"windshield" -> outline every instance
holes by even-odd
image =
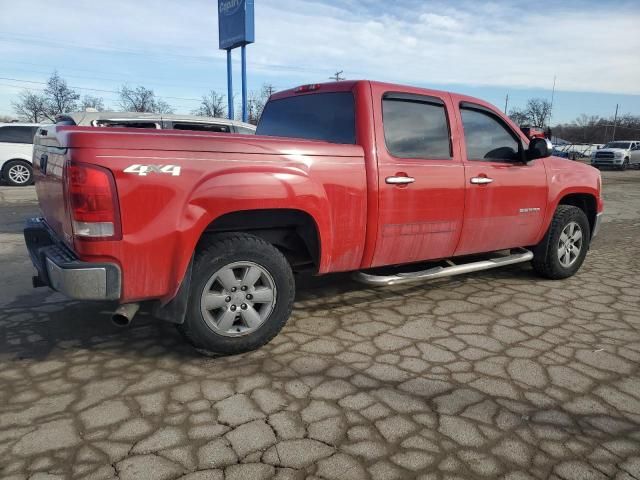
[[[628,142],[610,142],[606,144],[604,148],[611,148],[626,149],[630,148],[630,143]]]
[[[277,136],[321,140],[333,143],[348,144],[355,144],[355,126],[354,103],[353,95],[349,92],[330,92],[295,96],[269,101],[266,106],[262,115],[256,131],[256,135]]]

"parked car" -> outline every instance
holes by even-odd
[[[156,317],[174,322],[197,349],[224,354],[243,352],[263,346],[281,330],[291,312],[295,295],[294,271],[308,270],[316,274],[356,270],[356,278],[369,285],[400,284],[527,262],[543,277],[559,280],[574,275],[583,263],[592,238],[597,234],[603,209],[600,172],[590,166],[551,157],[551,143],[542,137],[530,140],[499,109],[479,99],[451,93],[369,81],[348,81],[303,86],[271,95],[254,136],[177,134],[164,132],[53,126],[38,134],[35,147],[37,190],[43,217],[28,221],[24,238],[37,272],[33,285],[50,287],[78,300],[114,300],[120,304],[112,320],[127,325],[143,301],[152,308]],[[436,260],[438,265],[419,271],[408,265],[398,274],[376,268]]]
[[[613,141],[606,144],[603,148],[593,151],[591,158],[591,165],[598,168],[605,166],[614,167],[620,170],[625,170],[632,165],[640,168],[640,141]]]
[[[77,112],[56,116],[56,122],[60,124],[84,126],[105,127],[123,127],[136,128],[190,130],[224,133],[254,134],[256,129],[254,125],[238,121],[221,118],[207,117],[188,115],[160,114],[133,112]]]
[[[0,123],[0,171],[3,179],[8,185],[15,186],[26,186],[33,184],[32,156],[34,135],[39,124],[33,123]]]

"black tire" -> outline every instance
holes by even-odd
[[[7,162],[6,162],[3,168],[3,177],[9,186],[27,186],[33,184],[33,170],[31,164],[23,160],[12,160]],[[16,169],[20,169],[20,173],[25,173],[29,176],[23,181],[16,181],[16,175],[11,173]]]
[[[572,276],[578,271],[585,259],[590,244],[590,225],[585,213],[578,207],[567,205],[560,205],[556,210],[549,229],[540,243],[533,248],[534,257],[532,263],[534,270],[543,277],[551,279],[564,279]],[[575,222],[581,228],[582,238],[580,251],[571,265],[565,267],[560,260],[559,248],[563,231],[571,222]]]
[[[626,157],[623,161],[622,165],[620,166],[620,170],[623,171],[627,170],[627,169],[629,165],[629,159],[627,158]]]
[[[251,351],[264,345],[277,335],[287,321],[291,313],[295,294],[295,284],[291,267],[282,253],[272,245],[255,236],[242,233],[224,233],[210,237],[199,248],[195,255],[187,311],[184,323],[178,326],[179,331],[198,351],[206,355],[230,355]],[[201,308],[201,299],[208,282],[217,271],[236,262],[250,262],[260,266],[269,274],[275,285],[275,302],[270,313],[260,326],[249,333],[230,337],[216,332],[207,322]]]

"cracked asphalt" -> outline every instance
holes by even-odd
[[[128,329],[120,330],[109,323],[110,304],[74,302],[46,289],[31,289],[32,269],[21,237],[23,218],[39,214],[33,188],[0,187],[0,475],[4,479],[269,479],[476,479],[480,478],[585,480],[592,479],[640,480],[640,171],[604,172],[605,224],[577,277],[557,282],[538,279],[526,265],[409,286],[365,288],[340,275],[323,278],[301,278],[294,316],[271,344],[251,354],[213,359],[196,355],[171,326],[141,313]]]

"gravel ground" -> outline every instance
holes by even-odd
[[[528,265],[405,287],[364,288],[339,275],[318,279],[302,278],[293,318],[271,344],[251,354],[215,359],[200,357],[187,347],[171,325],[140,314],[129,329],[120,330],[109,323],[110,304],[74,302],[48,290],[30,288],[32,270],[21,237],[23,218],[39,213],[33,188],[0,187],[0,477],[6,479],[259,479],[263,478],[388,479],[532,478],[640,480],[640,171],[604,172],[607,219],[579,275],[557,283],[536,278]]]

